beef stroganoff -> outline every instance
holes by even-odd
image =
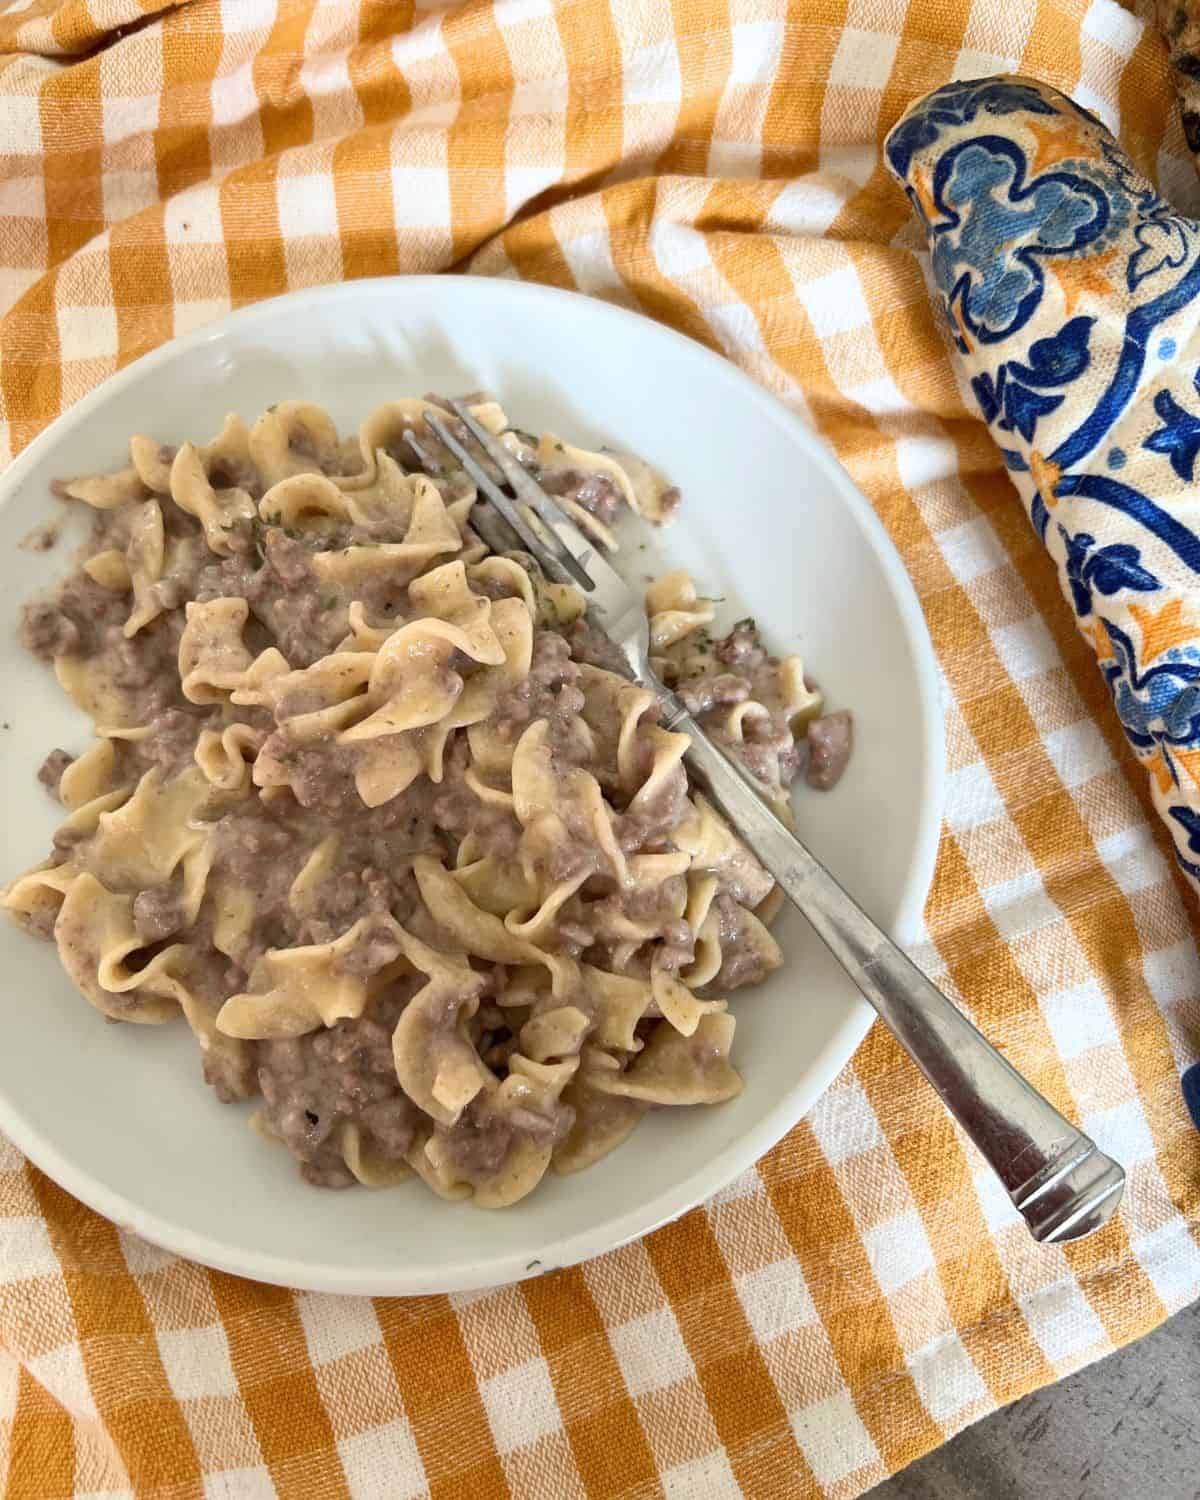
[[[54,941],[72,983],[110,1021],[158,1024],[183,1015],[199,1043],[205,1078],[225,1102],[259,1096],[258,1128],[293,1152],[310,1183],[387,1185],[415,1172],[439,1195],[503,1207],[532,1190],[549,1166],[572,1173],[613,1150],[651,1107],[718,1103],[737,1094],[730,993],[761,981],[782,959],[765,924],[775,904],[772,879],[686,777],[687,737],[661,728],[654,694],[617,672],[575,589],[547,582],[524,553],[491,554],[470,524],[475,490],[425,424],[429,400],[384,404],[346,441],[319,407],[284,402],[249,426],[232,415],[212,442],[172,447],[135,435],[126,468],[60,485],[62,497],[94,508],[96,524],[80,565],[52,597],[27,606],[21,635],[95,724],[95,743],[78,757],[53,749],[38,776],[67,811],[48,860],[7,887],[3,903],[30,932]],[[800,771],[818,788],[834,783],[849,753],[850,717],[827,713],[797,659],[769,656],[751,619],[716,639],[713,604],[679,571],[653,582],[646,599],[656,668],[780,807]],[[660,522],[676,509],[680,495],[634,455],[590,451],[512,428],[496,402],[479,396],[471,408],[599,542],[615,547],[612,525],[623,508]],[[421,473],[403,434],[411,428],[444,466],[436,481]]]

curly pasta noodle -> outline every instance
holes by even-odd
[[[293,1151],[310,1182],[389,1184],[414,1173],[439,1195],[503,1207],[531,1191],[549,1166],[572,1173],[622,1142],[648,1108],[720,1103],[739,1092],[728,993],[760,980],[782,960],[764,922],[773,882],[684,774],[685,737],[661,728],[653,694],[609,670],[574,590],[545,584],[529,557],[490,554],[470,525],[475,492],[424,424],[430,401],[402,400],[377,408],[348,441],[317,406],[283,402],[250,426],[231,415],[213,442],[172,447],[135,435],[127,467],[60,487],[96,512],[84,559],[53,597],[28,606],[22,633],[95,726],[95,744],[76,759],[56,749],[40,774],[67,810],[50,858],[6,887],[3,903],[33,933],[52,940],[81,995],[112,1021],[158,1024],[183,1014],[198,1040],[206,1078],[224,1101],[259,1096],[258,1128]],[[768,657],[744,622],[724,643],[706,634],[714,611],[682,573],[653,584],[647,603],[660,666],[777,797],[803,760],[790,726],[818,703],[796,660]],[[491,399],[473,398],[476,415],[606,544],[620,507],[663,520],[679,497],[641,460],[519,433]],[[444,479],[421,475],[403,437],[411,427],[445,460]]]

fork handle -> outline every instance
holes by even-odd
[[[1124,1170],[1070,1123],[1022,1077],[853,900],[828,871],[768,807],[744,772],[720,751],[672,693],[664,692],[664,723],[692,738],[686,761],[746,843],[803,914],[938,1093],[943,1102],[996,1173],[1037,1241],[1050,1242],[1080,1238],[1103,1224],[1118,1207],[1124,1186]]]

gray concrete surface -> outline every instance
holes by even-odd
[[[1193,1304],[1139,1342],[985,1419],[869,1493],[865,1500],[1143,1500],[1196,1500],[1200,1495],[1200,1303]]]

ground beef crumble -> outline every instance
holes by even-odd
[[[189,903],[182,865],[164,879],[115,879],[140,944],[125,960],[136,971],[172,943],[189,943],[198,953],[189,981],[212,1009],[250,987],[270,951],[334,942],[360,923],[359,940],[337,961],[338,974],[362,982],[368,996],[362,1015],[301,1036],[251,1042],[220,1036],[204,1046],[203,1074],[223,1101],[261,1096],[262,1124],[296,1156],[305,1180],[327,1187],[352,1183],[343,1143],[354,1126],[365,1158],[384,1165],[403,1162],[432,1124],[399,1086],[391,1039],[399,1017],[425,979],[405,968],[396,923],[453,949],[423,906],[413,866],[425,854],[451,870],[463,839],[511,873],[525,857],[524,829],[503,797],[482,798],[472,778],[466,733],[450,734],[438,783],[423,775],[378,807],[367,809],[357,788],[363,753],[353,744],[305,737],[303,691],[261,703],[191,702],[182,695],[178,663],[188,601],[245,600],[249,613],[242,640],[252,656],[274,647],[295,673],[352,644],[349,605],[358,602],[371,625],[391,629],[409,619],[408,579],[378,569],[355,590],[328,579],[314,555],[402,541],[407,524],[377,514],[358,526],[339,516],[292,529],[239,511],[214,553],[199,520],[145,486],[135,498],[96,513],[88,556],[128,550],[138,506],[161,505],[166,543],[162,574],[143,595],[150,615],[128,636],[129,596],[78,569],[56,592],[25,607],[19,638],[43,662],[65,658],[103,675],[103,702],[130,733],[114,740],[114,784],[128,788],[152,770],[167,784],[194,765],[199,736],[238,724],[254,731],[246,759],[259,755],[287,771],[273,801],[214,792],[197,819],[210,827],[208,885],[199,913]],[[580,808],[563,806],[567,841],[533,856],[530,869],[574,888],[538,942],[553,953],[648,980],[653,968],[686,976],[699,937],[686,922],[687,881],[674,874],[649,886],[621,885]],[[784,790],[803,769],[810,785],[827,790],[837,782],[851,753],[852,723],[844,710],[794,725],[778,701],[779,660],[766,650],[752,621],[742,621],[722,640],[703,634],[684,643],[671,684],[692,713],[717,737],[740,704],[760,704],[728,744],[765,786]],[[499,696],[484,726],[501,745],[514,745],[531,724],[544,720],[552,773],[570,773],[613,748],[584,719],[586,666],[629,675],[623,657],[584,616],[563,629],[535,628],[529,673]],[[563,1102],[502,1104],[490,1088],[477,1095],[452,1126],[435,1131],[445,1160],[468,1182],[494,1175],[517,1138],[552,1147],[571,1133],[575,1111]],[[638,792],[654,766],[654,744],[634,734],[632,776],[597,765],[622,857],[670,854],[690,788],[682,765],[665,774],[651,796]],[[499,1004],[519,967],[476,961],[470,980],[484,995],[469,1034],[498,1081],[505,1080],[528,1006]],[[763,979],[767,964],[744,920],[733,877],[723,878],[715,906],[723,943],[718,986],[730,989]],[[546,466],[542,482],[608,527],[616,520],[623,494],[611,476],[572,465]],[[235,508],[265,491],[254,464],[235,455],[207,458],[207,480]],[[316,473],[346,475],[362,462],[356,450],[326,448],[299,424],[289,436],[289,454]],[[55,833],[51,863],[86,862],[96,827],[84,819]],[[467,654],[454,651],[442,664],[446,685],[458,694],[479,668]],[[54,748],[36,774],[55,798],[74,756]],[[19,918],[37,936],[52,938],[58,908],[50,898]],[[250,892],[252,909],[239,925],[218,909],[217,892]],[[469,492],[462,474],[441,473],[436,482],[449,503]],[[416,459],[398,437],[387,449],[403,467]],[[475,590],[502,599],[507,590],[493,580]],[[169,468],[177,449],[162,444],[157,461]],[[590,1029],[597,1023],[585,996],[576,995]],[[677,490],[660,497],[664,515],[678,504]],[[657,1024],[653,1014],[640,1022],[639,1038]],[[520,459],[537,472],[531,448]]]

